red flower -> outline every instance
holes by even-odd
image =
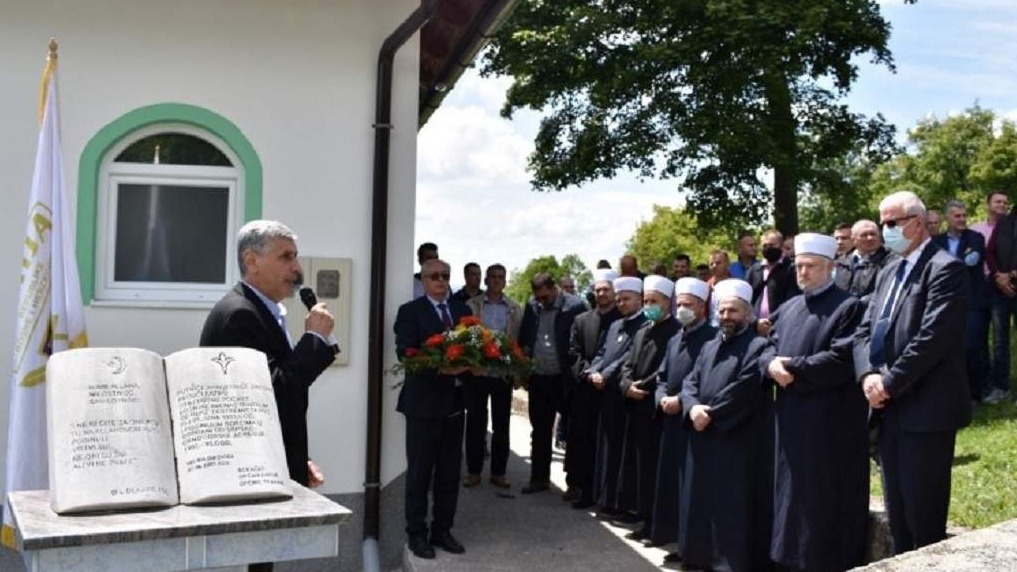
[[[450,344],[446,350],[445,355],[449,362],[453,362],[462,356],[465,352],[465,348],[460,344]]]
[[[482,323],[480,318],[475,316],[466,316],[460,319],[459,324],[468,327],[479,325]]]
[[[496,344],[492,342],[488,342],[483,346],[482,350],[485,357],[493,359],[497,359],[501,357],[501,353],[500,350]]]
[[[417,354],[419,350],[416,348],[410,347],[412,348],[407,348],[404,353],[406,357],[412,358],[413,357]]]
[[[431,348],[440,346],[444,341],[444,335],[439,333],[431,336],[425,341],[425,346]]]

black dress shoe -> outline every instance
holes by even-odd
[[[442,531],[444,532],[432,533],[430,540],[431,545],[441,548],[447,552],[454,554],[461,554],[465,553],[465,549],[463,545],[456,540],[449,531]]]
[[[569,502],[576,501],[580,498],[581,494],[580,490],[573,487],[569,487],[562,495],[562,501]]]
[[[531,482],[519,491],[523,494],[531,494],[548,490],[550,486],[549,483],[537,483]]]
[[[674,563],[681,562],[682,559],[680,554],[677,552],[670,552],[665,555],[663,559],[664,563]]]
[[[423,535],[416,535],[409,537],[408,546],[411,552],[417,557],[425,559],[434,559],[436,556],[435,550]]]
[[[637,523],[641,521],[640,516],[628,512],[624,512],[616,516],[611,519],[613,524],[614,523],[625,525],[629,525]]]
[[[593,507],[595,503],[591,500],[580,498],[571,503],[571,508],[578,510],[585,510]]]
[[[625,538],[632,540],[643,540],[647,538],[650,532],[645,528],[641,528],[625,534]]]

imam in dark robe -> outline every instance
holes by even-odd
[[[685,462],[680,467],[679,552],[687,567],[712,569],[718,572],[752,572],[769,570],[768,550],[772,520],[773,428],[771,385],[765,383],[758,367],[758,360],[769,345],[769,340],[757,336],[752,328],[746,327],[729,338],[719,336],[706,343],[691,374],[684,381],[682,393],[682,417],[687,438]],[[710,406],[711,423],[702,431],[695,431],[688,411],[700,404]]]
[[[706,343],[716,337],[718,330],[704,319],[700,324],[675,336],[668,345],[666,355],[660,366],[655,401],[661,421],[661,437],[655,491],[655,497],[650,540],[656,544],[665,544],[678,541],[680,494],[679,484],[680,466],[685,458],[686,431],[692,429],[683,427],[682,415],[667,415],[659,410],[661,399],[666,396],[676,396],[680,394],[683,381],[692,370],[699,354]]]
[[[770,554],[774,562],[794,570],[813,572],[836,572],[863,565],[868,516],[869,477],[867,416],[868,405],[855,379],[852,360],[853,336],[864,311],[862,303],[831,283],[824,290],[791,298],[772,318],[774,346],[765,352],[760,362],[761,372],[765,371],[775,356],[790,357],[783,367],[795,378],[786,388],[776,387],[775,412],[776,423],[775,460],[774,519]]]

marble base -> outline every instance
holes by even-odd
[[[143,572],[166,572],[223,568],[242,570],[250,562],[271,562],[336,556],[338,552],[338,527],[350,520],[351,512],[343,507],[291,481],[294,499],[278,502],[222,506],[178,506],[154,511],[92,515],[61,516],[50,510],[47,490],[10,493],[8,502],[17,532],[18,547],[30,572],[70,572],[128,570]]]

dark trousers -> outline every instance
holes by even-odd
[[[966,363],[971,399],[980,401],[985,391],[985,383],[989,374],[988,342],[987,338],[989,317],[990,313],[988,308],[970,308],[967,315],[965,337]]]
[[[1009,390],[1010,360],[1010,339],[1011,325],[1015,315],[1017,315],[1017,298],[1008,298],[993,287],[990,297],[991,309],[991,319],[993,331],[992,360],[990,375],[991,385],[990,389]]]
[[[449,417],[406,417],[406,445],[407,467],[405,493],[405,516],[407,524],[406,531],[411,536],[426,535],[428,529],[427,522],[428,492],[433,493],[431,532],[442,532],[450,530],[453,526],[458,497],[461,466],[464,423],[464,416],[461,412]]]
[[[596,389],[588,382],[582,382],[575,386],[570,393],[570,411],[565,454],[564,466],[566,473],[566,481],[569,487],[581,489],[582,500],[592,503],[595,499],[593,489],[601,392]]]
[[[893,554],[901,554],[945,539],[951,484],[951,468],[954,454],[955,432],[917,433],[903,433],[895,423],[884,420],[881,431],[880,452],[884,494],[893,546]]]
[[[488,402],[490,399],[490,416],[492,428],[490,475],[495,476],[505,476],[509,451],[509,430],[512,395],[512,386],[505,379],[490,377],[478,377],[469,380],[464,385],[467,404],[467,412],[465,434],[465,452],[468,474],[480,474],[483,469],[489,410]]]
[[[531,438],[531,470],[530,483],[548,483],[550,479],[550,467],[552,456],[552,441],[555,415],[563,409],[564,393],[564,375],[541,375],[533,374],[529,380],[529,392],[528,413],[532,427]]]

